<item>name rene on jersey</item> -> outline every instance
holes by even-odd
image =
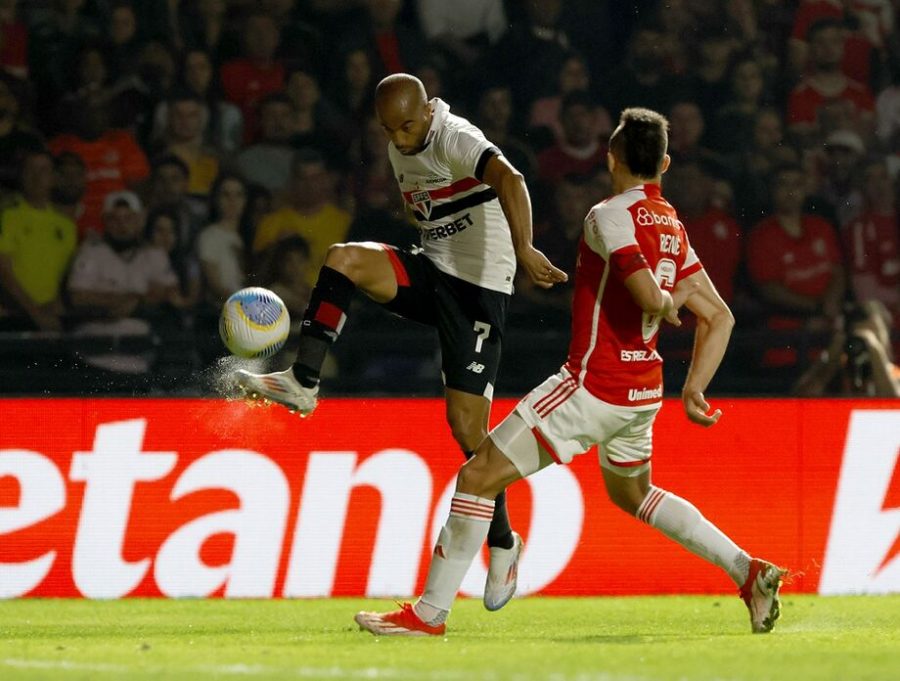
[[[468,227],[473,225],[474,223],[468,212],[466,214],[449,223],[428,229],[423,230],[423,235],[425,239],[433,241],[446,238],[463,231]]]

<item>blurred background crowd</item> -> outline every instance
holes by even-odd
[[[404,213],[372,102],[374,86],[383,75],[404,70],[420,76],[429,92],[477,124],[526,177],[534,200],[535,243],[559,266],[572,274],[584,214],[612,191],[605,164],[606,140],[624,106],[648,106],[669,116],[672,166],[663,183],[714,283],[735,311],[738,327],[715,390],[739,394],[882,394],[896,378],[892,357],[900,326],[900,39],[897,0],[27,0],[0,0],[0,392],[206,392],[209,369],[224,351],[215,332],[218,310],[229,293],[248,284],[275,289],[298,321],[329,244],[350,240],[374,240],[402,246],[419,242],[416,229]],[[430,330],[401,322],[360,299],[336,348],[325,382],[332,392],[437,394],[440,388],[436,343]],[[517,394],[559,368],[566,352],[571,286],[547,291],[517,282],[498,391]],[[682,330],[666,329],[661,344],[674,390],[690,356],[691,324],[688,314]]]

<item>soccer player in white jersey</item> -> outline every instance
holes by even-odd
[[[655,348],[661,318],[678,325],[677,310],[684,303],[697,317],[694,353],[681,395],[688,419],[702,426],[713,426],[721,416],[719,409],[711,413],[703,394],[724,356],[733,324],[732,315],[705,273],[672,206],[661,197],[660,180],[668,166],[666,118],[648,109],[626,109],[611,137],[608,161],[616,195],[592,208],[585,220],[575,277],[571,344],[567,361],[560,371],[528,394],[478,448],[475,455],[461,468],[448,519],[439,536],[423,593],[416,603],[388,613],[360,612],[355,618],[360,627],[379,635],[444,635],[446,618],[464,576],[483,541],[497,494],[513,482],[554,463],[565,464],[597,443],[608,497],[621,509],[657,529],[698,556],[722,568],[736,584],[750,614],[752,632],[770,632],[780,613],[778,594],[784,570],[749,556],[687,501],[651,484],[652,425],[662,397],[662,360]]]
[[[241,371],[237,380],[249,397],[268,399],[308,416],[316,406],[320,369],[327,351],[340,334],[353,293],[358,289],[399,316],[437,327],[440,341],[448,421],[453,435],[467,458],[486,436],[490,406],[500,358],[501,343],[517,260],[537,285],[547,288],[568,278],[532,245],[531,199],[522,176],[473,124],[451,113],[447,104],[439,99],[428,100],[422,83],[412,75],[396,74],[383,79],[376,88],[376,114],[389,140],[390,160],[405,201],[422,234],[422,247],[407,252],[379,242],[338,244],[330,248],[303,319],[298,354],[292,369],[262,375]],[[521,539],[510,527],[503,496],[496,498],[488,540],[491,558],[483,604],[490,610],[500,609],[514,593],[517,561],[521,551]]]

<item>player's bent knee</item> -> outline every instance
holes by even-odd
[[[493,498],[505,489],[516,477],[510,470],[511,465],[502,453],[488,440],[460,470],[457,481],[457,490],[461,492],[487,498]]]

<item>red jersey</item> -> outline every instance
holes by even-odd
[[[729,303],[734,297],[734,283],[742,256],[742,234],[739,225],[729,214],[720,209],[712,207],[694,221],[685,221],[685,226],[690,235],[691,243],[698,255],[703,257],[704,267],[723,300]]]
[[[51,152],[57,155],[65,151],[75,152],[86,164],[86,193],[84,199],[84,212],[77,222],[81,236],[88,230],[102,231],[102,207],[106,194],[126,189],[145,179],[150,171],[146,156],[130,132],[123,130],[110,130],[95,140],[86,140],[73,135],[63,135],[52,140],[48,146]]]
[[[659,185],[648,184],[634,187],[595,206],[588,214],[580,244],[575,276],[572,322],[572,337],[565,369],[592,394],[607,403],[623,406],[642,406],[659,402],[662,397],[662,359],[656,349],[660,318],[643,313],[623,283],[626,278],[640,269],[650,269],[663,289],[671,291],[680,280],[703,267],[688,242],[687,234],[673,207],[662,197]]]
[[[855,81],[848,79],[842,92],[834,96],[827,96],[815,88],[811,81],[804,81],[792,91],[789,98],[787,116],[789,124],[806,123],[812,124],[817,122],[820,109],[831,102],[844,101],[851,103],[856,113],[874,111],[874,99],[868,87]]]
[[[893,303],[900,295],[900,233],[898,233],[898,217],[897,213],[883,214],[869,212],[854,220],[844,232],[844,242],[855,292],[860,299],[871,297],[881,299],[886,303]]]
[[[781,226],[776,216],[770,217],[757,224],[750,233],[747,256],[747,264],[751,278],[758,283],[770,282],[780,284],[796,294],[812,297],[820,297],[824,294],[833,276],[833,267],[841,263],[841,253],[833,227],[824,219],[811,215],[803,215],[802,220],[802,235],[796,238],[788,234]]]
[[[244,141],[249,142],[255,140],[258,124],[258,103],[267,95],[281,90],[284,85],[286,72],[282,62],[275,62],[267,67],[261,67],[248,59],[235,59],[223,65],[220,72],[223,91],[227,99],[240,108],[244,121]]]

